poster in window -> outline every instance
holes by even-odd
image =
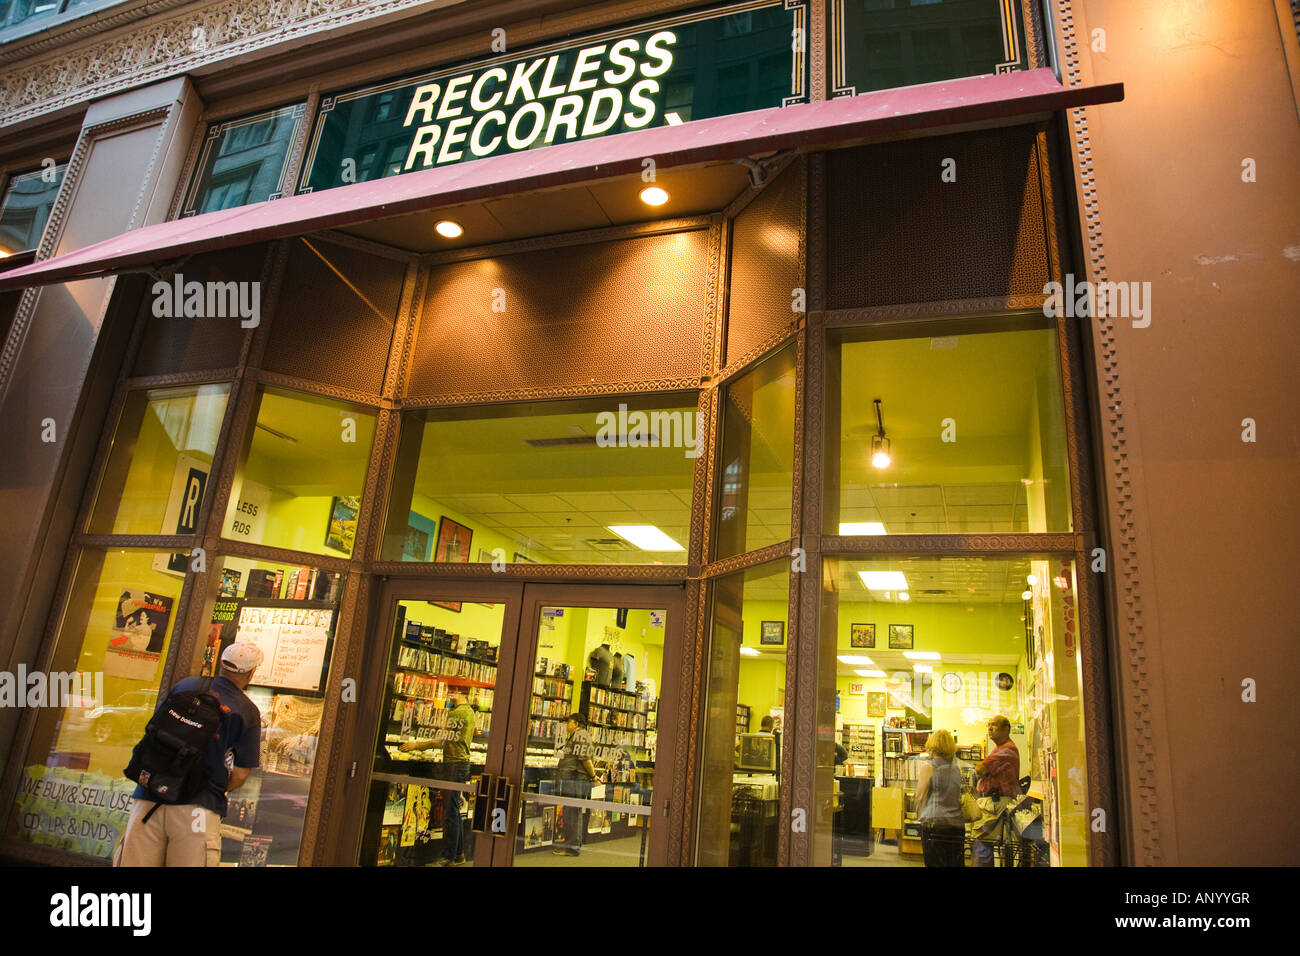
[[[336,496],[332,500],[325,542],[326,547],[345,552],[350,557],[355,539],[359,509],[359,498],[355,496]]]
[[[121,591],[115,611],[114,633],[107,644],[104,663],[104,675],[139,680],[152,680],[164,645],[173,598],[140,589],[128,589]]]
[[[852,623],[850,634],[850,647],[855,648],[862,648],[875,649],[875,628],[873,623]]]
[[[471,555],[470,547],[473,533],[471,529],[445,516],[441,516],[434,561],[442,563],[468,563]]]

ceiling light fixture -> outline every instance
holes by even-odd
[[[657,186],[648,186],[640,191],[639,197],[643,203],[652,206],[660,206],[665,204],[669,199],[669,194],[663,189]]]
[[[1031,600],[1033,596],[1032,591],[1027,589],[1021,593],[1021,598],[1026,601]]]
[[[850,665],[870,666],[874,664],[873,660],[867,656],[855,655],[841,655],[836,658],[839,662]]]
[[[927,664],[917,663],[913,665],[913,671],[917,673],[933,673],[933,665]]]
[[[740,653],[744,656],[755,657],[760,656],[760,652],[752,647],[741,646]]]
[[[891,463],[890,448],[890,440],[886,437],[881,406],[881,399],[875,398],[874,403],[878,425],[878,431],[871,439],[871,462],[874,467],[881,469],[888,467]]]
[[[880,670],[861,669],[857,669],[853,672],[858,676],[869,678],[884,678],[887,676],[885,672]]]
[[[882,522],[840,522],[839,527],[839,534],[843,536],[864,535],[883,535],[887,533]]]
[[[913,661],[937,661],[941,660],[941,654],[937,652],[911,651],[904,651],[904,657]]]
[[[435,224],[435,231],[440,235],[446,238],[459,238],[464,232],[463,228],[459,223],[449,220],[441,220]]]
[[[865,586],[871,591],[890,591],[897,590],[902,591],[911,590],[902,571],[859,571],[858,573]]]
[[[905,591],[900,591],[898,594],[898,600],[905,602],[910,600],[910,596],[909,592]]]
[[[1037,577],[1033,574],[1029,574],[1026,579],[1028,584],[1032,587],[1037,583]]]
[[[668,552],[685,551],[684,547],[679,544],[658,528],[652,525],[635,525],[631,526],[607,526],[608,529],[631,543],[642,550],[658,552]]]

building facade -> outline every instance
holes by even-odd
[[[997,805],[966,826],[958,858],[1008,865],[1281,864],[1297,847],[1267,735],[1296,716],[1278,677],[1296,668],[1295,628],[1284,578],[1296,509],[1282,489],[1298,473],[1288,305],[1297,288],[1300,51],[1294,8],[1281,0],[1199,5],[1018,0],[516,3],[120,3],[11,7],[0,30],[0,241],[3,581],[0,644],[11,691],[0,712],[0,854],[29,863],[106,863],[123,826],[132,785],[120,774],[161,693],[240,638],[267,651],[251,692],[263,715],[262,769],[233,798],[223,829],[223,863],[320,865],[576,865],[916,865],[936,862],[938,801],[915,798],[948,757],[934,731],[950,731],[964,789],[1005,728],[1019,758]],[[575,711],[586,721],[598,783],[578,781],[564,758]],[[1186,511],[1219,500],[1232,530],[1209,546]],[[1226,829],[1223,806],[1260,807]]]

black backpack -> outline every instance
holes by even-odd
[[[204,751],[220,730],[222,723],[221,701],[209,690],[213,678],[204,677],[197,690],[171,691],[162,708],[149,720],[143,737],[134,748],[131,760],[124,771],[126,777],[144,788],[156,804],[181,804],[190,802],[208,785],[209,773],[203,762]],[[146,822],[158,806],[154,806],[144,818]]]

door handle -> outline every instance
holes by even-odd
[[[495,779],[493,775],[485,772],[480,776],[471,822],[471,832],[482,833],[487,827],[492,807],[494,792],[493,784]]]

